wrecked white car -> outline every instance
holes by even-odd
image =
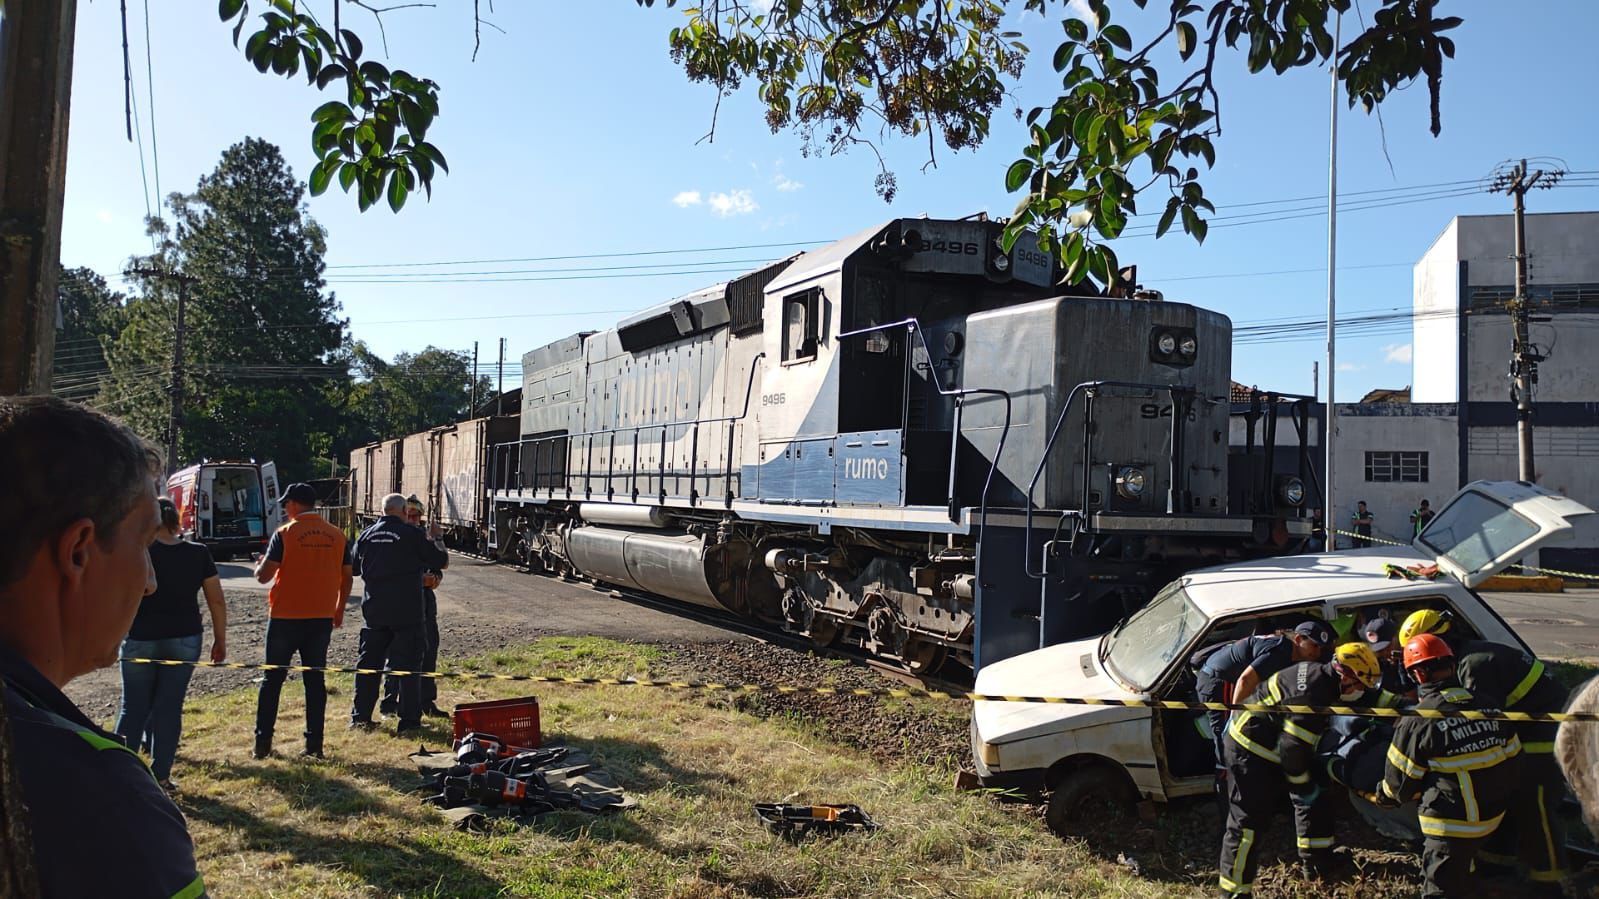
[[[976,679],[975,692],[989,695],[1078,697],[1133,700],[1192,700],[1193,679],[1186,661],[1197,648],[1314,618],[1353,625],[1384,612],[1396,622],[1422,606],[1450,610],[1457,625],[1481,638],[1527,648],[1510,628],[1471,588],[1542,546],[1570,536],[1573,520],[1593,512],[1579,503],[1524,482],[1474,482],[1455,495],[1411,545],[1274,558],[1197,570],[1167,585],[1147,605],[1101,637],[1048,647],[985,666]],[[974,704],[970,738],[978,776],[986,787],[1016,790],[1027,796],[1049,796],[1048,821],[1059,832],[1070,832],[1078,816],[1105,803],[1210,794],[1213,782],[1213,750],[1203,713],[1142,708],[981,701]],[[1436,563],[1437,578],[1393,579],[1387,566],[1408,567]]]

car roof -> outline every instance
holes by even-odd
[[[1435,580],[1409,580],[1389,578],[1383,567],[1388,564],[1404,567],[1433,561],[1408,546],[1371,548],[1330,553],[1284,556],[1216,566],[1191,572],[1183,577],[1189,599],[1209,617],[1258,609],[1264,610],[1334,597],[1344,599],[1377,591],[1385,595],[1432,594],[1457,586],[1456,582],[1441,572]]]

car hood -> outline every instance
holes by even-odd
[[[1106,672],[1097,657],[1098,638],[1039,649],[985,666],[976,678],[974,689],[979,694],[1009,696],[1049,696],[1092,699],[1141,700],[1143,695],[1127,691]],[[1148,716],[1147,708],[994,701],[974,701],[973,715],[978,735],[984,742],[1001,743]]]

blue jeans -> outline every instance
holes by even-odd
[[[152,758],[151,770],[159,781],[169,780],[182,727],[183,702],[194,669],[189,665],[171,666],[123,661],[121,665],[122,701],[114,731],[136,749],[147,736]],[[123,658],[143,658],[197,661],[200,656],[202,637],[196,634],[191,636],[148,640],[125,639],[121,653]]]

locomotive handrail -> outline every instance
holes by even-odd
[[[766,354],[762,351],[752,357],[743,404],[739,414],[712,418],[701,418],[663,423],[654,423],[634,425],[630,428],[605,428],[582,432],[551,435],[540,437],[523,437],[494,445],[493,467],[497,469],[500,453],[511,447],[520,447],[528,443],[536,444],[578,438],[590,438],[590,450],[593,436],[612,435],[611,453],[614,457],[614,436],[619,433],[633,432],[635,440],[632,474],[636,491],[638,436],[643,429],[662,429],[662,454],[661,467],[664,474],[664,456],[665,436],[668,430],[675,427],[694,426],[696,430],[701,424],[732,423],[739,422],[747,417],[753,394],[754,379]],[[732,471],[731,450],[728,459],[728,469],[723,473],[731,479]],[[607,482],[611,479],[612,467],[607,466]],[[691,460],[690,476],[694,478],[693,465],[697,458]],[[498,480],[494,476],[498,471],[491,471],[491,480]],[[731,448],[732,436],[730,432],[729,444]],[[592,473],[585,470],[585,477]]]
[[[987,395],[1001,397],[1004,401],[1004,420],[993,458],[979,498],[978,530],[973,542],[973,577],[979,590],[983,588],[982,567],[984,555],[982,548],[988,517],[988,499],[1012,423],[1012,398],[1010,392],[996,388],[953,388],[946,390],[939,381],[936,367],[930,366],[929,371],[935,389],[940,395],[955,397],[955,415],[951,437],[951,451],[949,477],[950,506],[949,511],[952,522],[957,516],[955,490],[956,474],[964,398],[970,395]],[[905,327],[914,333],[931,363],[933,355],[918,319],[911,317],[900,321],[870,326],[837,335],[838,340],[890,328]]]
[[[1081,382],[1073,388],[1060,412],[1041,453],[1039,463],[1029,483],[1025,497],[1024,552],[1024,572],[1033,579],[1043,579],[1047,573],[1041,568],[1035,572],[1032,565],[1031,552],[1031,532],[1033,528],[1033,497],[1068,414],[1079,395],[1107,387],[1116,387],[1167,391],[1172,396],[1174,405],[1179,394],[1186,395],[1191,399],[1198,394],[1196,389],[1179,385],[1110,380]],[[1089,488],[1089,463],[1085,452],[1084,463],[1084,487],[1082,499],[1086,511]],[[1174,407],[1173,413],[1174,429],[1178,414]]]

